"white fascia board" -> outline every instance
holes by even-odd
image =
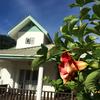
[[[8,32],[8,35],[12,37],[16,34],[16,32],[20,30],[22,28],[30,21],[28,17],[23,20],[13,28]]]
[[[48,38],[52,43],[52,40],[49,35],[47,31],[33,18],[34,17],[28,16],[29,19],[41,30]]]
[[[38,57],[44,56],[42,55],[36,55],[32,56],[28,55],[19,55],[7,54],[0,54],[0,59],[28,59],[32,60]]]

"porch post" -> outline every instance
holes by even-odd
[[[42,91],[42,87],[43,77],[43,66],[41,66],[39,67],[38,78],[37,89],[37,93],[36,100],[41,100]]]

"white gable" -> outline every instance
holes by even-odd
[[[16,48],[23,48],[35,46],[39,46],[44,43],[44,34],[41,32],[26,32],[26,33],[21,36],[21,37],[17,39],[17,43]]]
[[[52,42],[46,30],[37,22],[30,16],[29,16],[26,18],[16,26],[10,31],[8,33],[9,37],[10,36],[17,41],[16,49],[17,48],[23,48],[35,46],[39,46],[44,43],[45,44],[52,43]]]

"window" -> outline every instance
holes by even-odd
[[[32,71],[28,70],[26,71],[25,80],[28,81],[30,80],[31,72]]]
[[[32,74],[32,83],[35,84],[37,83],[38,76],[38,72],[36,71],[35,70]]]
[[[27,86],[31,84],[32,85],[30,86],[35,85],[37,84],[38,72],[38,71],[24,70],[20,70],[19,77],[19,82],[20,88],[25,88],[26,86],[27,84]]]
[[[26,44],[34,44],[34,37],[29,37],[31,38],[26,38],[25,43]]]
[[[25,73],[24,70],[20,70],[20,71],[19,75],[20,73],[19,78],[19,82],[21,82],[24,78]]]

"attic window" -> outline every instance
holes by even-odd
[[[25,43],[26,44],[34,44],[34,37],[29,37],[31,38],[26,38]]]

